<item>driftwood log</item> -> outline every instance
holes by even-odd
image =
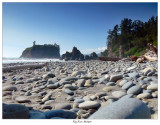
[[[33,64],[23,65],[11,66],[7,67],[3,67],[3,72],[6,72],[14,70],[22,69],[33,68],[31,69],[39,68],[43,67],[47,65],[47,63],[44,63],[40,64]]]
[[[118,61],[122,59],[123,58],[110,57],[99,57],[99,60],[106,61]]]

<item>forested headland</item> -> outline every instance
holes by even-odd
[[[107,47],[107,48],[103,53],[102,51],[101,56],[105,56],[104,57],[108,56],[108,57],[112,56],[119,57],[119,50],[120,46],[123,48],[124,54],[125,57],[133,55],[137,56],[141,55],[145,53],[147,48],[147,44],[150,43],[156,46],[157,46],[158,42],[158,38],[157,36],[158,32],[157,30],[158,26],[157,25],[158,21],[157,18],[159,17],[153,17],[153,16],[147,21],[149,22],[143,22],[139,20],[132,21],[131,19],[125,18],[123,19],[119,25],[118,24],[113,27],[113,29],[108,30],[107,43],[106,41]]]

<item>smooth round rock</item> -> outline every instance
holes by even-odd
[[[117,98],[121,98],[122,96],[126,95],[126,92],[120,91],[114,91],[113,90],[112,95]]]
[[[55,109],[67,109],[67,110],[71,109],[71,105],[67,103],[58,103],[55,105]]]
[[[152,90],[143,90],[143,93],[152,93]]]
[[[77,86],[80,87],[84,87],[85,81],[84,79],[79,79],[77,82]]]
[[[151,90],[154,91],[158,90],[158,84],[152,84],[148,86],[147,89],[147,90]]]
[[[129,73],[128,76],[132,78],[138,78],[140,76],[139,73],[135,72],[131,73]]]
[[[130,82],[125,83],[122,87],[122,89],[125,89],[126,90],[130,88],[133,84],[134,83],[130,81]]]
[[[92,87],[93,82],[91,81],[93,80],[90,79],[86,80],[86,81],[84,85],[86,87]]]
[[[75,99],[74,102],[76,103],[80,103],[84,102],[84,99]]]
[[[115,75],[111,75],[110,78],[110,82],[116,82],[118,80],[123,78],[123,75],[119,74]]]
[[[151,94],[146,92],[147,93],[144,93],[137,95],[137,98],[140,99],[145,99],[151,97]]]
[[[108,92],[113,90],[115,87],[116,86],[107,86],[103,88],[103,92],[104,91]]]
[[[84,102],[79,104],[79,108],[86,109],[96,108],[99,107],[100,103],[95,101],[86,101]]]
[[[63,91],[69,95],[74,95],[74,91],[73,93],[70,89],[67,88]]]
[[[141,86],[137,85],[135,86],[134,86],[128,89],[127,94],[134,94],[134,95],[138,94],[141,90]]]
[[[17,91],[17,87],[13,86],[6,86],[2,88],[2,91]]]
[[[73,86],[69,84],[65,84],[67,85],[64,85],[65,90],[67,88],[71,90],[76,90],[76,87]]]
[[[15,82],[16,86],[18,84],[24,84],[24,82],[22,81],[17,81]]]
[[[45,115],[47,119],[54,117],[59,117],[67,119],[75,119],[77,116],[75,112],[68,110],[64,110],[60,109],[62,110],[53,110],[44,112]]]
[[[51,109],[53,108],[49,105],[43,105],[42,104],[41,109]]]
[[[115,84],[115,82],[109,82],[105,85],[110,86],[114,86]]]
[[[30,100],[24,96],[19,96],[15,98],[16,101],[20,103],[26,103],[30,102]]]
[[[46,117],[44,113],[40,111],[34,110],[30,110],[29,113],[30,117],[29,115],[29,119],[46,119]]]
[[[120,80],[119,86],[122,86],[129,81],[125,80],[122,80],[121,82]]]
[[[10,104],[6,105],[3,105],[3,119],[28,119],[29,117],[29,110],[26,106],[17,104]]]
[[[46,105],[50,105],[54,103],[56,101],[54,100],[49,100],[44,103]]]
[[[65,99],[68,101],[74,101],[74,97],[73,96],[69,96]]]
[[[48,87],[47,88],[51,89],[55,89],[59,87],[55,84],[50,84],[46,86]]]
[[[105,96],[107,95],[106,92],[99,92],[94,95],[98,98],[102,98],[100,97]]]
[[[139,100],[135,98],[124,98],[122,99],[121,99],[108,105],[103,107],[103,108],[100,109],[88,118],[89,119],[150,119],[151,117],[150,109],[146,106],[146,104]]]
[[[50,92],[46,95],[45,96],[42,100],[42,102],[44,102],[48,101],[51,97],[52,96],[52,92]]]

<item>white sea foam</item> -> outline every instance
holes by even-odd
[[[4,63],[2,64],[7,63],[21,63],[34,62],[50,62],[50,61],[54,62],[58,61],[59,62],[64,62],[64,60],[54,59],[44,58],[38,59],[34,59],[20,58],[3,58],[2,62]]]

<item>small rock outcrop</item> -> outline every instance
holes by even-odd
[[[90,59],[98,59],[98,55],[94,52],[90,54]]]
[[[84,60],[84,55],[75,47],[73,47],[72,52],[66,52],[66,53],[62,55],[62,59],[69,60],[81,60],[79,61]]]

